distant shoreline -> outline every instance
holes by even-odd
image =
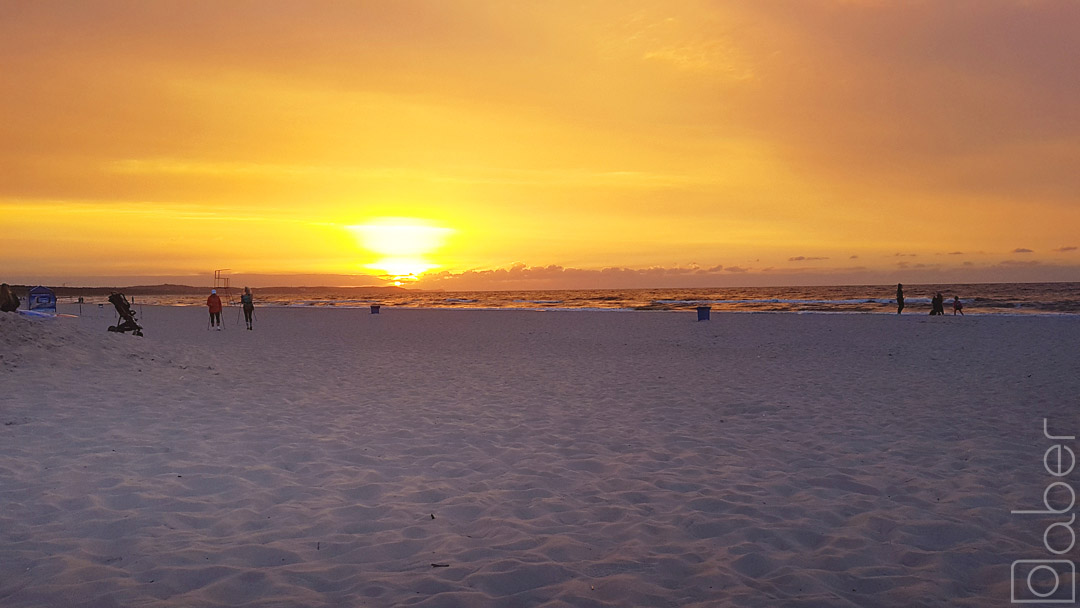
[[[895,286],[831,286],[826,287],[681,289],[625,289],[497,291],[455,292],[413,290],[400,288],[320,287],[296,288],[254,288],[256,307],[339,308],[364,308],[378,304],[387,309],[419,309],[630,310],[693,310],[699,307],[710,307],[713,312],[880,313],[896,314]],[[964,314],[1080,314],[1080,283],[1049,283],[1045,284],[923,285],[905,285],[906,303],[903,316],[929,314],[931,297],[940,291],[947,300],[947,314],[951,316],[953,298],[961,300]],[[119,288],[125,295],[143,305],[203,306],[210,288],[165,285]],[[74,302],[81,297],[87,302],[102,300],[114,290],[102,288],[63,288],[56,291],[60,302]],[[241,290],[234,288],[223,293],[225,303],[234,303]]]

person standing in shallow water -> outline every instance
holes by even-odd
[[[221,317],[222,307],[222,303],[216,292],[216,289],[212,289],[210,295],[207,300],[207,305],[209,310],[210,320],[210,325],[214,327],[219,331],[222,330]]]
[[[902,285],[898,283],[897,288],[896,296],[897,306],[897,314],[901,314],[901,313],[905,306]]]
[[[953,307],[953,311],[954,317],[958,312],[962,316],[964,316],[963,309],[963,305],[958,296],[954,296]]]
[[[241,303],[248,331],[253,329],[253,297],[249,287],[245,287],[244,293],[241,297]]]

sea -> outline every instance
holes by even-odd
[[[713,288],[616,289],[519,291],[427,291],[406,289],[374,294],[347,288],[279,288],[253,289],[256,306],[362,308],[377,305],[387,308],[419,308],[505,310],[679,311],[707,307],[714,311],[758,313],[896,313],[896,285],[844,285],[840,286]],[[944,295],[946,314],[953,314],[953,296],[960,297],[965,314],[1052,315],[1080,315],[1080,282],[1045,283],[949,284],[904,285],[905,314],[929,313],[931,299],[938,291]],[[138,304],[178,306],[205,306],[205,295],[132,295],[128,298]],[[227,304],[238,304],[239,290],[220,294]],[[76,298],[61,298],[61,302],[74,302]]]

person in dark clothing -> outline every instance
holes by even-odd
[[[939,292],[931,299],[932,309],[929,314],[932,315],[944,315],[943,300],[943,295]]]
[[[901,314],[905,306],[903,290],[902,285],[898,283],[897,288],[896,294],[897,308],[897,314]]]
[[[253,329],[253,312],[254,308],[253,303],[253,297],[249,287],[245,287],[244,292],[240,299],[248,331]]]
[[[222,330],[221,316],[222,308],[222,303],[216,292],[216,289],[212,289],[211,294],[207,300],[207,305],[209,310],[210,320],[210,325],[214,327],[219,331]]]

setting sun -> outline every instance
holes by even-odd
[[[448,236],[454,232],[452,229],[435,225],[431,221],[414,218],[391,217],[375,219],[365,224],[345,227],[357,238],[360,247],[380,257],[364,265],[370,269],[380,271],[395,281],[413,280],[421,274],[437,267],[427,256],[441,247]]]

